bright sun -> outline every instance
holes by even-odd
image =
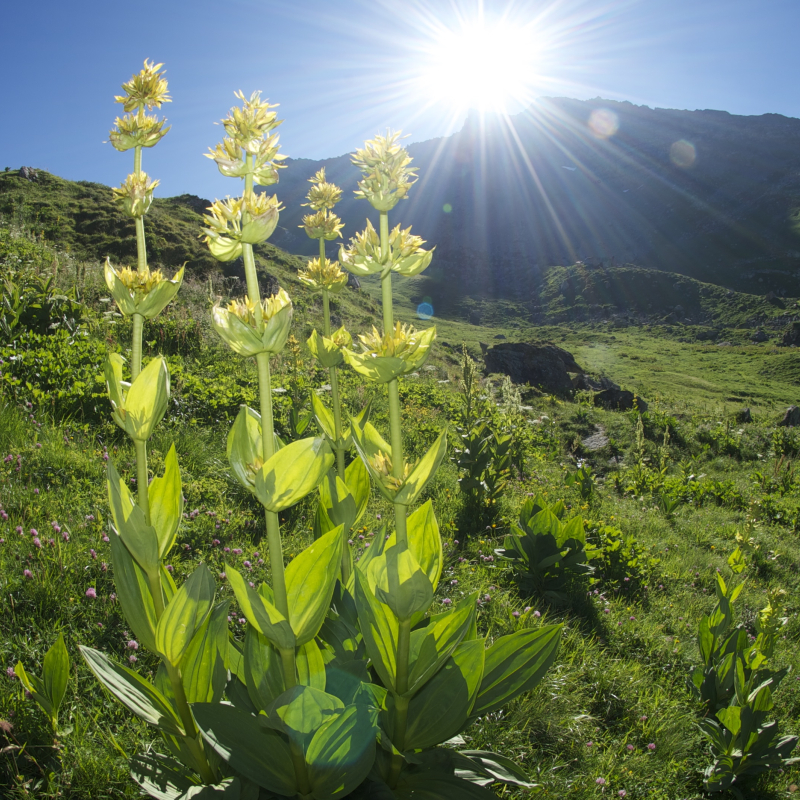
[[[426,92],[434,103],[443,103],[459,111],[475,107],[482,111],[508,112],[510,105],[524,104],[530,97],[530,87],[536,77],[535,64],[539,49],[529,27],[513,27],[506,22],[493,25],[475,24],[456,30],[445,30],[440,33],[431,51],[429,61],[423,77]]]

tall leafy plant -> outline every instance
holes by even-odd
[[[164,795],[152,778],[161,769],[182,791],[200,784],[216,784],[222,777],[215,760],[210,757],[188,705],[200,699],[221,698],[228,659],[227,603],[214,604],[215,586],[208,569],[202,564],[179,589],[163,563],[174,544],[183,508],[180,471],[174,445],[166,456],[164,475],[150,480],[147,462],[147,443],[166,411],[169,398],[169,372],[162,356],[142,366],[142,335],[144,320],[154,318],[176,294],[183,276],[183,268],[170,281],[148,266],[143,222],[157,183],[141,170],[142,148],[155,146],[168,130],[163,121],[145,112],[170,101],[167,84],[158,66],[145,61],[143,70],[122,86],[125,94],[116,98],[126,111],[110,134],[111,143],[120,151],[134,150],[134,170],[120,188],[113,190],[115,202],[136,222],[137,268],[116,269],[106,260],[105,279],[121,313],[133,317],[133,334],[129,381],[124,379],[128,363],[118,354],[111,354],[104,368],[114,422],[132,439],[135,447],[137,496],[135,500],[110,459],[107,480],[111,514],[110,536],[116,593],[127,621],[140,643],[160,657],[160,664],[153,683],[93,648],[81,647],[82,655],[98,679],[123,705],[160,731],[171,757],[155,754],[132,759],[132,775],[148,792]]]

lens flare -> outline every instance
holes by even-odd
[[[696,159],[696,149],[693,144],[685,140],[680,140],[673,143],[670,148],[670,160],[677,166],[684,169],[693,166]]]
[[[619,128],[619,119],[617,114],[610,110],[601,108],[593,110],[588,121],[588,125],[591,131],[596,137],[604,139],[608,138],[616,134]]]
[[[417,317],[423,320],[427,320],[431,319],[434,315],[434,309],[432,303],[428,302],[423,302],[418,305],[417,310]]]

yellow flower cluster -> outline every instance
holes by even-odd
[[[116,150],[123,152],[136,146],[147,147],[154,147],[169,130],[171,126],[163,127],[166,120],[159,120],[156,116],[147,114],[141,109],[136,113],[127,115],[121,118],[116,118],[115,122],[116,128],[109,132],[109,139]]]
[[[233,260],[242,254],[242,243],[257,244],[267,240],[277,225],[279,213],[283,208],[276,197],[251,192],[240,198],[227,198],[223,201],[217,200],[208,208],[209,214],[204,217],[206,227],[203,236],[215,258],[225,261]]]
[[[246,296],[240,299],[231,301],[227,306],[227,310],[236,316],[247,325],[257,328],[256,311],[256,305]],[[266,323],[282,309],[292,304],[286,291],[280,288],[278,294],[262,299],[261,304],[262,323]]]
[[[318,239],[323,238],[329,242],[341,236],[340,232],[343,227],[343,224],[338,216],[326,209],[322,209],[311,215],[305,215],[303,218],[303,225],[299,226],[304,228],[307,235],[313,239]]]
[[[367,141],[364,148],[357,150],[351,160],[362,172],[363,176],[355,196],[369,200],[375,209],[384,212],[391,210],[399,200],[406,197],[410,188],[416,180],[416,168],[408,168],[412,160],[405,149],[398,142],[401,133],[388,131],[386,136],[377,135],[375,139]]]
[[[152,271],[146,265],[141,272],[126,266],[116,273],[118,278],[123,284],[133,295],[136,300],[138,300],[146,295],[161,282],[165,280],[165,278],[161,271],[157,269]]]
[[[331,261],[327,259],[311,258],[305,269],[298,272],[298,278],[305,284],[316,290],[324,290],[336,293],[346,286],[348,278],[348,274],[342,271],[338,261]]]
[[[393,491],[399,491],[405,481],[411,473],[414,467],[413,463],[404,462],[401,478],[397,478],[392,475],[392,459],[390,454],[379,451],[375,456],[370,459],[370,463],[375,471],[379,476],[384,486]]]
[[[129,174],[119,188],[112,188],[112,199],[118,205],[130,216],[135,218],[145,216],[152,202],[154,189],[159,185],[159,180],[150,180],[146,173],[142,172],[138,174]]]
[[[420,337],[424,332],[415,330],[413,326],[397,322],[391,334],[383,335],[373,325],[371,333],[358,335],[364,351],[381,357],[392,357],[404,359],[414,354],[422,343]]]
[[[342,190],[334,184],[326,182],[325,177],[325,168],[323,167],[308,181],[312,183],[312,187],[307,194],[308,203],[302,204],[316,211],[324,209],[331,209],[340,201],[342,194]]]
[[[245,98],[243,92],[235,92],[235,96],[243,102],[242,107],[233,107],[228,116],[222,122],[228,136],[244,149],[248,154],[257,155],[261,149],[264,135],[282,123],[277,118],[277,114],[270,110],[278,106],[261,100],[259,91],[254,92],[249,99]]]
[[[122,86],[125,96],[115,96],[115,101],[123,105],[125,112],[129,112],[143,107],[154,108],[160,108],[163,103],[171,102],[168,92],[168,84],[159,71],[164,64],[152,64],[145,59],[143,69]]]

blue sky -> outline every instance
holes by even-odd
[[[462,126],[465,110],[434,97],[428,66],[444,31],[457,31],[483,16],[486,27],[504,20],[507,27],[531,32],[534,69],[523,96],[506,106],[511,114],[535,96],[604,97],[657,107],[722,109],[737,114],[777,113],[800,117],[800,98],[795,85],[800,59],[795,39],[800,22],[799,0],[444,0],[293,0],[204,0],[125,3],[90,0],[69,3],[41,0],[36,5],[6,4],[3,14],[2,80],[3,123],[0,127],[0,167],[36,166],[70,179],[118,184],[132,168],[130,153],[120,154],[104,141],[122,107],[112,101],[121,84],[140,68],[144,57],[165,64],[173,101],[162,109],[174,127],[156,148],[145,152],[144,170],[162,182],[157,194],[167,196],[189,192],[208,198],[239,192],[237,182],[223,178],[202,154],[222,137],[217,122],[234,103],[233,90],[261,91],[270,101],[280,103],[282,152],[293,157],[326,158],[348,152],[387,127],[404,130],[413,142],[448,135]]]

